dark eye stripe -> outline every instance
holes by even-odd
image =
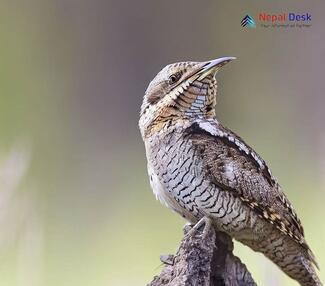
[[[147,100],[148,100],[148,103],[153,104],[157,103],[159,101],[160,97],[160,96],[154,94],[150,96],[149,96]]]

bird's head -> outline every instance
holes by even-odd
[[[165,127],[167,123],[178,120],[189,121],[199,117],[208,118],[215,117],[215,112],[217,85],[215,75],[221,67],[235,58],[233,57],[225,57],[204,62],[181,62],[168,65],[160,71],[150,83],[145,93],[141,109],[139,125],[143,138]]]

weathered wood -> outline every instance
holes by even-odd
[[[155,277],[148,286],[161,286],[165,285],[172,286],[196,285],[201,286],[257,286],[245,265],[241,262],[239,258],[233,255],[233,243],[231,238],[223,233],[215,232],[212,228],[209,233],[202,240],[202,235],[199,230],[196,235],[188,236],[185,235],[175,256],[171,255],[162,257],[161,260],[166,264],[163,269],[160,275]]]

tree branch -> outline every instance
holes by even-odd
[[[226,233],[216,232],[212,229],[203,240],[200,233],[188,237],[185,235],[175,256],[171,255],[161,257],[161,261],[166,264],[160,275],[155,277],[148,286],[161,286],[165,285],[172,286],[194,285],[205,286],[257,286],[245,265],[241,262],[239,258],[233,255],[233,241]]]

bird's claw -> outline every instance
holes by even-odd
[[[212,222],[210,218],[205,216],[199,220],[186,234],[185,237],[188,238],[192,236],[204,225],[204,227],[201,235],[203,240],[204,239],[208,236],[212,225]],[[187,224],[184,228],[186,232]]]

